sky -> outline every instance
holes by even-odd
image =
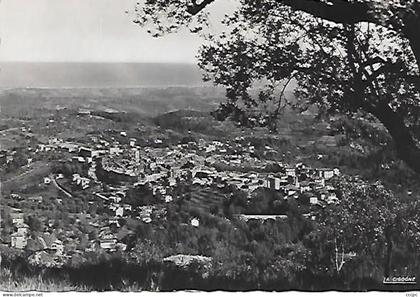
[[[147,34],[145,29],[135,25],[125,11],[134,9],[135,0],[2,0],[0,4],[0,61],[59,62],[160,62],[183,63],[196,63],[195,55],[202,41],[198,36],[183,32],[172,34],[156,39]],[[227,7],[234,7],[233,0],[222,0],[223,4],[217,4],[210,9],[214,16],[223,16]]]

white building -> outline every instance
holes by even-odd
[[[198,227],[200,224],[199,219],[197,218],[193,218],[192,220],[191,218],[190,224],[194,227]]]
[[[124,213],[124,209],[123,207],[119,207],[115,209],[115,216],[119,216],[122,217]]]
[[[20,249],[24,249],[25,248],[27,244],[27,240],[25,236],[21,234],[15,233],[14,232],[11,236],[11,246],[14,248]]]
[[[318,198],[316,197],[311,197],[310,200],[310,204],[317,204],[318,202]]]

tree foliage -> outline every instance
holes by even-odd
[[[374,272],[379,279],[382,275],[389,276],[393,269],[400,265],[391,259],[398,249],[409,247],[410,253],[416,255],[416,247],[418,243],[418,226],[416,225],[415,204],[403,204],[379,183],[367,185],[359,182],[355,179],[349,180],[345,179],[336,184],[341,197],[339,204],[325,208],[318,213],[314,225],[314,229],[306,235],[304,240],[305,244],[312,252],[311,264],[309,265],[315,274],[326,271],[331,275],[335,275],[356,273],[361,277],[366,277]]]
[[[240,0],[237,9],[222,20],[227,29],[219,34],[212,34],[203,30],[208,23],[206,6],[219,1],[145,0],[137,5],[135,22],[141,25],[149,24],[154,36],[175,31],[181,27],[189,25],[191,32],[204,32],[206,40],[199,53],[199,65],[205,72],[204,78],[226,88],[226,101],[221,104],[216,114],[219,119],[231,118],[242,125],[275,127],[276,120],[286,103],[305,109],[314,104],[318,106],[321,113],[343,113],[351,115],[359,113],[372,115],[384,125],[392,137],[399,156],[415,171],[420,172],[419,126],[420,102],[420,38],[417,32],[420,27],[420,4],[419,0],[375,1],[360,0],[356,1],[270,0]],[[285,95],[286,85],[296,83],[295,91],[296,99],[289,103]]]

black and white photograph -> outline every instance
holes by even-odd
[[[164,293],[244,292],[285,294],[379,292],[408,297],[417,297],[420,290],[420,0],[1,0],[0,7],[0,290],[4,297],[35,297],[62,292],[95,292],[99,294],[134,292]]]

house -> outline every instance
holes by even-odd
[[[312,189],[311,185],[310,187],[310,182],[304,181],[306,182],[301,182],[300,185],[300,192],[303,193],[309,191],[313,190]]]
[[[113,218],[109,218],[108,223],[110,224],[108,225],[114,224],[118,227],[121,227],[119,221],[119,217],[115,217]]]
[[[90,179],[88,178],[82,177],[78,174],[73,174],[73,181],[77,183],[76,184],[82,187],[82,189],[86,189],[88,188],[90,183]]]
[[[117,207],[115,210],[115,216],[119,216],[122,217],[124,213],[124,208],[122,207]]]
[[[127,249],[127,245],[123,243],[117,243],[115,247],[115,248],[119,250],[124,251]]]
[[[14,212],[10,214],[11,220],[12,218],[12,223],[15,225],[19,224],[23,224],[24,222],[24,214],[21,212]]]
[[[27,240],[26,236],[23,235],[18,233],[13,233],[11,236],[11,247],[19,249],[23,249],[25,248],[27,244]]]
[[[76,144],[71,143],[67,142],[65,143],[63,143],[58,146],[61,148],[67,150],[71,153],[72,152],[77,152],[79,148],[80,147]]]
[[[91,113],[91,111],[87,109],[83,108],[79,108],[78,113],[80,115],[90,115]]]
[[[174,178],[170,177],[169,179],[168,177],[169,186],[172,187],[176,186],[177,182],[178,181]]]
[[[201,224],[200,223],[198,218],[192,218],[190,222],[191,226],[196,227],[197,227]]]
[[[72,156],[72,161],[75,163],[84,163],[85,161],[86,160],[82,157],[78,156],[74,156],[73,158]]]
[[[92,153],[92,149],[85,147],[81,147],[79,150],[79,156],[83,157],[84,158],[92,157],[93,155]]]
[[[173,197],[170,195],[166,195],[165,198],[165,202],[168,203],[172,201],[173,201]]]
[[[318,204],[318,198],[316,197],[310,197],[310,202],[309,200],[310,204],[314,205],[312,204]]]
[[[210,153],[216,150],[216,146],[214,145],[208,145],[206,149],[206,153]]]
[[[115,203],[117,203],[121,202],[122,198],[121,200],[121,197],[117,196],[111,196],[110,195],[109,200],[111,200]]]
[[[304,216],[302,217],[309,219],[314,220],[312,221],[316,220],[316,216],[310,213],[306,213],[301,215]]]
[[[171,263],[179,267],[186,267],[192,264],[192,263],[196,263],[202,265],[211,265],[212,258],[210,257],[203,256],[199,255],[189,255],[177,254],[179,255],[175,255],[167,257],[163,259],[163,262],[167,263]]]
[[[140,158],[140,151],[136,149],[133,149],[133,152],[132,152],[134,156],[134,159],[135,163],[139,163],[141,159]]]
[[[318,176],[321,178],[325,178],[323,179],[327,180],[333,177],[334,175],[334,171],[333,169],[323,168],[322,169],[318,169]]]
[[[62,241],[58,239],[56,239],[51,243],[50,248],[52,250],[58,255],[62,255],[64,251],[64,246]]]
[[[116,146],[112,147],[110,147],[109,150],[109,154],[112,155],[117,155],[123,152],[123,151],[120,147]]]
[[[100,242],[100,246],[102,249],[111,250],[116,248],[117,240],[112,234],[108,234],[108,235],[103,236],[103,238],[101,238],[99,242]]]
[[[273,189],[276,190],[280,190],[281,188],[281,179],[277,177],[269,177],[267,180],[266,184],[267,188]]]
[[[114,194],[118,197],[120,197],[120,199],[127,197],[126,196],[126,192],[122,191],[118,191]]]
[[[286,195],[291,196],[296,194],[299,190],[300,189],[293,185],[286,185],[288,186],[284,187],[284,191]]]
[[[17,232],[15,233],[25,236],[28,232],[29,226],[27,224],[23,223],[19,223],[17,225],[16,223]]]
[[[12,193],[11,195],[10,193],[10,198],[13,200],[22,200],[22,197],[18,194]]]
[[[142,218],[142,220],[144,223],[148,223],[152,222],[152,221],[151,217],[146,217]]]
[[[335,204],[339,203],[339,200],[335,193],[330,193],[326,198],[326,202],[329,204]]]
[[[48,140],[49,145],[57,145],[63,142],[63,140],[56,137],[50,137]]]
[[[137,218],[142,220],[145,223],[150,223],[152,221],[151,216],[153,210],[150,208],[143,207],[140,211],[138,216],[137,217]]]
[[[287,176],[291,176],[296,177],[296,169],[291,167],[285,169],[285,173]]]
[[[251,215],[241,214],[237,217],[241,220],[246,222],[250,220],[266,221],[267,220],[285,220],[289,217],[286,215]]]
[[[319,179],[314,179],[314,180],[313,182],[317,185],[321,187],[324,187],[325,185],[325,179],[323,178],[317,178]]]

